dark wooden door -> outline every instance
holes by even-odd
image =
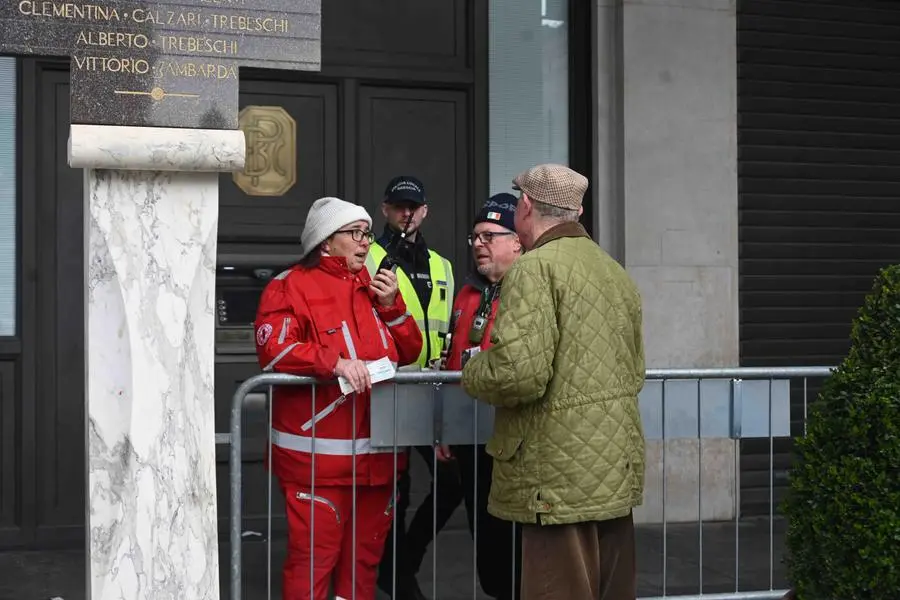
[[[36,357],[36,403],[37,526],[38,542],[46,537],[53,539],[80,540],[83,535],[85,491],[85,431],[84,416],[85,394],[84,331],[84,226],[83,171],[68,167],[67,160],[69,125],[69,72],[45,69],[42,73],[39,136],[42,140],[36,237],[38,242]]]
[[[313,199],[336,192],[339,178],[338,95],[339,87],[338,83],[314,83],[282,82],[263,79],[241,81],[240,108],[252,105],[277,106],[285,110],[296,123],[296,182],[284,195],[274,197],[246,195],[235,183],[231,174],[222,174],[220,178],[220,207],[219,240],[240,240],[269,243],[282,241],[298,243],[307,208]]]
[[[67,144],[69,129],[69,76],[66,64],[55,61],[25,60],[22,69],[22,96],[30,101],[23,103],[21,125],[23,133],[21,168],[22,213],[21,222],[22,250],[22,331],[21,410],[16,424],[19,432],[20,468],[15,497],[20,510],[19,535],[10,544],[43,545],[82,541],[85,509],[84,351],[83,172],[67,167]]]
[[[453,262],[457,274],[469,268],[465,232],[476,203],[471,197],[469,165],[469,112],[468,95],[463,91],[452,89],[426,89],[361,86],[358,97],[358,134],[356,140],[360,159],[357,176],[358,202],[366,207],[375,218],[375,226],[380,229],[383,225],[381,202],[386,184],[392,177],[402,174],[415,175],[425,185],[429,208],[428,216],[421,229],[430,246]]]
[[[230,174],[221,175],[219,240],[227,249],[236,243],[289,244],[297,247],[307,210],[315,199],[330,194],[365,206],[373,216],[376,227],[382,227],[381,200],[386,182],[397,174],[412,174],[423,180],[429,200],[429,217],[423,229],[430,243],[462,269],[468,268],[463,234],[458,236],[478,202],[471,199],[470,95],[464,86],[437,89],[414,86],[388,87],[360,83],[356,78],[328,79],[315,83],[280,82],[256,78],[272,74],[257,72],[241,86],[241,105],[281,106],[296,121],[297,182],[286,194],[276,197],[248,196],[234,183]]]

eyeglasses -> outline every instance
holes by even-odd
[[[495,237],[501,236],[516,235],[512,232],[495,232],[488,231],[477,234],[468,234],[467,239],[469,246],[471,246],[477,241],[481,241],[484,245],[490,245],[493,241]]]
[[[334,233],[339,233],[350,234],[352,238],[355,242],[360,243],[365,239],[367,240],[369,244],[373,243],[375,239],[375,234],[370,230],[352,229],[347,230],[339,230]]]

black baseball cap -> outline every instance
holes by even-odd
[[[424,186],[420,180],[411,176],[402,175],[394,178],[388,183],[384,193],[384,202],[389,203],[398,203],[409,202],[420,205],[426,204],[426,200]]]

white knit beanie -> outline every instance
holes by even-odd
[[[324,197],[315,201],[309,210],[301,236],[302,258],[306,256],[334,233],[350,223],[362,220],[367,222],[371,229],[372,219],[364,207],[333,197]]]

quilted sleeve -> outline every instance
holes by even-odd
[[[470,359],[463,370],[462,385],[469,395],[495,406],[514,407],[541,399],[553,374],[553,361],[559,337],[555,306],[550,283],[529,268],[521,258],[509,271],[503,281],[497,317],[492,334],[493,346]]]

